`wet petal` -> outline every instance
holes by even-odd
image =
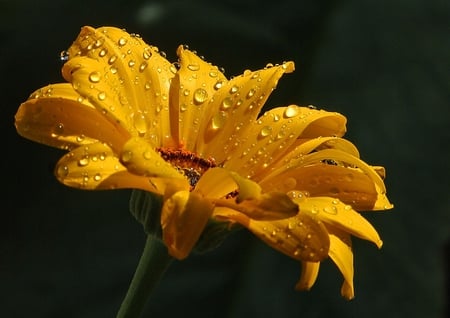
[[[329,240],[328,233],[323,224],[312,216],[307,214],[299,213],[294,217],[276,220],[266,221],[260,221],[252,219],[244,214],[227,208],[216,208],[214,215],[217,219],[232,222],[236,222],[244,226],[267,244],[273,248],[297,260],[302,261],[318,262],[327,257],[329,245]]]
[[[194,191],[199,193],[205,197],[212,198],[222,198],[236,190],[238,186],[236,182],[232,177],[230,172],[222,168],[210,168],[205,172],[199,180],[195,187]]]
[[[117,28],[107,27],[96,29],[89,27],[84,27],[76,40],[69,49],[69,61],[63,66],[63,75],[81,95],[89,99],[96,108],[104,113],[114,122],[119,122],[127,128],[133,135],[148,136],[155,146],[160,146],[167,142],[170,136],[170,123],[168,103],[168,96],[170,81],[174,74],[174,69],[168,61],[158,53],[158,49],[143,42],[141,38]]]
[[[317,278],[319,272],[320,262],[313,262],[301,261],[302,265],[301,274],[300,278],[295,287],[296,290],[310,290],[312,286],[313,286]]]
[[[336,199],[328,197],[304,197],[293,200],[299,204],[301,211],[317,218],[328,225],[328,229],[331,226],[363,239],[368,240],[372,242],[381,248],[382,242],[377,232],[372,225],[349,205],[347,205]]]
[[[287,170],[280,174],[266,179],[260,183],[262,188],[266,190],[270,189],[274,191],[288,192],[292,190],[297,190],[309,193],[311,197],[318,196],[325,196],[337,198],[347,204],[350,204],[355,210],[371,210],[379,198],[375,184],[370,177],[361,170],[357,169],[320,163],[320,164],[313,165]]]
[[[286,165],[275,170],[268,175],[261,183],[266,185],[275,179],[280,177],[284,172],[293,175],[297,172],[285,172],[293,169],[300,170],[310,166],[317,166],[324,165],[328,166],[327,161],[331,161],[342,167],[348,168],[348,172],[354,177],[356,172],[365,174],[368,177],[361,179],[360,177],[361,187],[355,196],[359,200],[354,202],[359,206],[369,210],[384,210],[392,208],[393,206],[386,197],[386,189],[383,180],[375,169],[360,159],[346,152],[336,149],[326,149],[311,153],[289,161]],[[373,192],[363,180],[367,181],[367,178],[372,182],[377,197],[373,197]],[[367,196],[362,195],[358,195],[358,192],[367,193]],[[314,173],[314,169],[310,171]]]
[[[329,231],[330,235],[330,242],[329,255],[330,257],[339,269],[345,279],[341,288],[341,295],[348,300],[353,299],[354,297],[353,278],[354,274],[353,261],[353,257],[352,246],[350,237],[347,233],[331,228],[327,227]]]
[[[317,146],[333,139],[331,136],[344,135],[346,121],[345,117],[337,113],[316,110],[305,107],[301,107],[294,105],[289,105],[291,106],[273,109],[263,114],[257,121],[252,123],[249,128],[247,133],[248,137],[236,147],[235,151],[237,155],[232,157],[225,163],[225,167],[247,176],[252,177],[267,169],[280,158],[284,158],[292,145],[300,138],[304,138],[322,136],[330,136],[329,138],[325,139]]]
[[[208,117],[202,122],[196,148],[198,153],[207,157],[214,157],[217,162],[222,162],[231,155],[232,151],[248,137],[247,132],[250,124],[254,122],[267,99],[276,86],[281,76],[285,73],[291,73],[294,69],[294,64],[291,62],[286,62],[281,65],[267,68],[256,71],[247,71],[242,75],[235,77],[229,81],[220,85],[211,102],[208,106],[209,112]]]
[[[57,164],[55,170],[55,174],[58,180],[67,186],[91,190],[109,189],[132,188],[140,189],[152,192],[156,192],[157,189],[150,183],[148,178],[140,177],[129,173],[123,165],[119,161],[117,157],[109,147],[101,142],[88,145],[82,146],[75,149],[61,158]]]
[[[214,208],[212,204],[199,195],[185,191],[180,191],[175,193],[169,198],[164,201],[161,217],[161,222],[163,233],[163,239],[169,251],[170,255],[180,260],[187,257],[196,243],[204,229],[207,222],[211,215]]]
[[[170,91],[170,105],[173,125],[172,126],[172,133],[184,148],[193,152],[198,135],[200,126],[205,117],[208,113],[209,105],[208,105],[216,90],[216,83],[226,82],[226,78],[218,68],[200,58],[195,53],[180,46],[177,51],[180,67],[172,81]]]
[[[155,151],[151,145],[141,138],[133,138],[128,140],[124,146],[120,158],[123,165],[126,166],[129,171],[137,175],[149,177],[171,178],[185,181],[186,187],[184,188],[189,188],[188,182],[186,178],[167,162]]]
[[[67,83],[47,85],[33,93],[28,100],[21,105],[15,117],[16,121],[16,127],[20,135],[32,140],[55,147],[69,150],[82,145],[90,144],[99,140],[107,143],[117,150],[120,148],[129,135],[120,125],[109,121],[96,110],[90,102],[82,97]]]

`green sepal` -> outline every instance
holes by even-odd
[[[157,238],[161,240],[162,238],[161,217],[161,213],[163,202],[163,197],[159,195],[149,192],[135,189],[132,192],[129,203],[129,208],[131,213],[143,226],[144,230],[147,234]]]

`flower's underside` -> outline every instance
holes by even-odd
[[[385,195],[384,168],[368,165],[360,159],[357,148],[342,137],[345,131],[346,118],[337,113],[293,105],[271,109],[260,116],[260,111],[281,76],[294,70],[294,63],[288,62],[254,71],[246,70],[242,75],[227,79],[219,68],[205,61],[181,45],[177,51],[179,59],[176,63],[169,63],[156,47],[145,44],[140,37],[112,27],[95,28],[85,27],[69,49],[62,73],[67,83],[52,84],[38,90],[19,108],[16,117],[16,128],[23,137],[69,151],[59,161],[55,170],[58,180],[69,186],[87,189],[135,188],[160,194],[164,197],[161,219],[164,241],[173,256],[182,260],[190,253],[209,219],[241,224],[274,248],[302,262],[303,270],[297,289],[310,289],[317,275],[320,261],[329,255],[344,275],[342,294],[348,298],[353,298],[353,258],[350,235],[370,240],[380,247],[382,242],[375,230],[356,210],[384,210],[392,207]]]

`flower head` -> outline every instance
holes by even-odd
[[[161,195],[164,199],[161,215],[163,240],[172,256],[182,259],[189,255],[209,220],[241,224],[274,248],[303,263],[303,271],[297,288],[308,289],[314,283],[320,262],[329,255],[344,275],[343,296],[353,298],[353,265],[350,235],[369,240],[381,247],[381,240],[375,230],[356,210],[382,210],[392,207],[385,195],[383,168],[370,166],[361,160],[355,145],[340,137],[345,133],[345,117],[337,113],[292,105],[276,108],[259,115],[260,111],[281,76],[294,70],[294,63],[288,62],[254,71],[247,70],[241,75],[228,80],[219,68],[205,61],[181,45],[177,51],[179,61],[171,64],[156,47],[148,45],[138,36],[113,27],[83,27],[78,37],[64,55],[66,60],[62,70],[66,83],[51,84],[36,91],[20,107],[16,115],[16,128],[26,138],[69,151],[58,162],[55,173],[59,181],[68,186],[92,190],[127,188],[140,189]]]

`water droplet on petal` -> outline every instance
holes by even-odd
[[[106,93],[104,92],[99,92],[97,97],[99,97],[97,98],[101,101],[104,101],[106,98]]]
[[[194,95],[194,103],[198,105],[204,103],[208,98],[208,94],[206,90],[201,88],[199,88],[195,90]]]
[[[99,72],[95,71],[89,74],[89,80],[93,83],[98,83],[100,81],[101,77]]]
[[[266,137],[270,135],[272,131],[272,127],[270,126],[265,126],[261,129],[260,134],[261,137]]]
[[[142,112],[138,112],[133,115],[133,118],[134,126],[138,133],[140,137],[144,136],[147,131],[147,122],[145,116]]]
[[[86,156],[78,160],[78,166],[83,167],[87,166],[89,164],[89,160],[90,161],[88,156]]]
[[[125,45],[126,45],[127,41],[127,39],[122,37],[120,39],[119,37],[118,44],[121,48],[122,47]]]
[[[233,85],[230,89],[230,91],[229,89],[230,94],[234,94],[238,92],[239,88],[235,85]]]
[[[93,179],[98,182],[99,181],[101,180],[101,174],[99,173],[97,173],[95,174]]]
[[[220,112],[213,116],[213,117],[211,120],[211,127],[213,130],[217,130],[223,127],[227,116],[225,112]]]
[[[196,71],[200,69],[200,66],[197,64],[189,64],[187,67],[188,69],[192,71]]]
[[[226,110],[230,108],[233,104],[233,102],[231,98],[230,97],[226,97],[222,102],[221,107],[224,110]]]
[[[69,169],[67,165],[59,165],[56,170],[57,177],[58,176],[63,178],[66,177],[69,173]]]
[[[63,62],[65,62],[69,60],[69,52],[66,50],[64,50],[60,52],[60,60]]]
[[[298,107],[295,105],[291,105],[287,107],[286,108],[284,112],[284,116],[288,118],[291,118],[297,116],[299,112]]]
[[[121,156],[121,160],[126,163],[127,162],[129,162],[132,158],[133,157],[133,153],[130,151],[126,151],[124,152],[123,152]]]

